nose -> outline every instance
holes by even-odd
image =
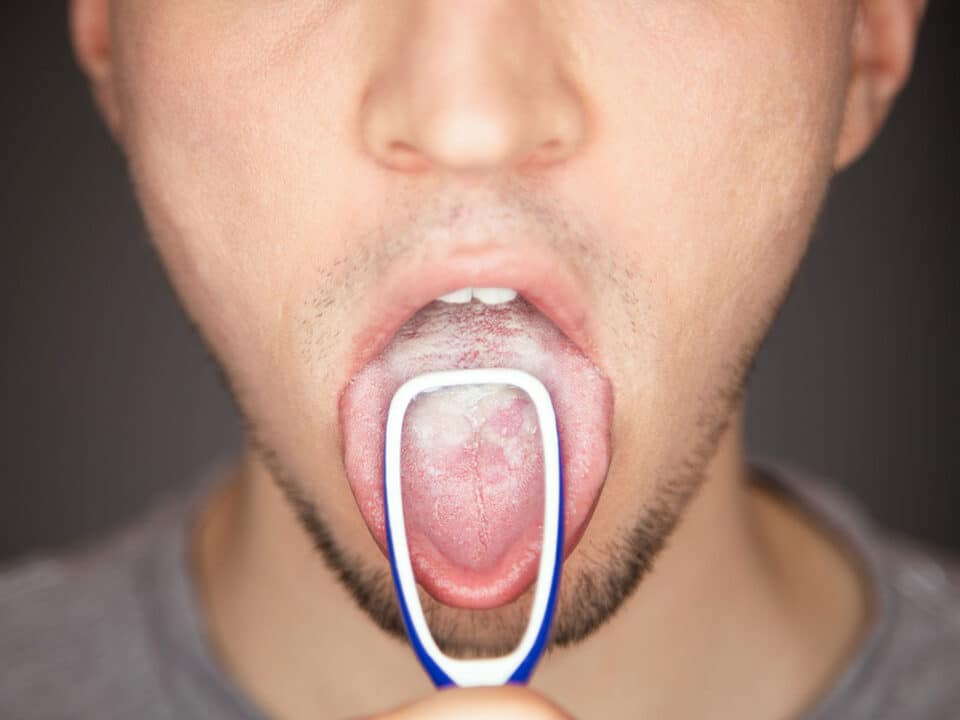
[[[537,0],[391,0],[390,21],[383,27],[385,50],[366,90],[360,112],[361,135],[366,152],[387,168],[407,172],[438,170],[461,172],[549,166],[570,158],[584,142],[586,113],[582,99],[566,74],[562,39]]]

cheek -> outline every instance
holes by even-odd
[[[322,49],[304,47],[311,15],[290,16],[308,3],[288,3],[276,13],[235,12],[211,18],[226,3],[205,2],[201,13],[193,2],[145,3],[123,19],[126,32],[119,48],[126,148],[137,190],[156,246],[188,311],[221,357],[262,371],[292,344],[284,319],[292,317],[332,257],[344,251],[333,239],[345,236],[340,227],[345,189],[343,174],[331,170],[345,165],[341,155],[349,150],[341,129],[329,121],[343,116],[343,94],[331,91],[338,47],[330,42]]]
[[[834,17],[825,2],[794,3],[688,2],[651,3],[583,40],[584,66],[597,68],[590,94],[597,109],[595,143],[567,178],[566,190],[608,233],[613,272],[597,280],[604,316],[600,341],[617,394],[616,473],[637,467],[668,468],[682,463],[703,434],[729,413],[729,394],[744,370],[744,362],[763,336],[803,254],[814,219],[831,174],[832,151],[843,103],[845,18]],[[628,482],[611,484],[626,492],[643,491],[632,477]],[[818,24],[834,29],[828,37]]]
[[[590,65],[617,71],[598,76],[593,98],[599,109],[596,150],[584,159],[581,177],[608,177],[601,191],[588,194],[591,214],[602,219],[620,241],[615,249],[631,272],[620,285],[632,287],[631,298],[611,284],[609,307],[623,307],[625,317],[614,318],[611,326],[639,325],[645,333],[609,336],[622,347],[624,375],[641,377],[689,362],[691,377],[704,372],[704,357],[728,363],[760,331],[799,262],[831,172],[831,160],[843,99],[845,14],[823,2],[754,4],[681,2],[654,3],[587,42]]]

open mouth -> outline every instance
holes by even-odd
[[[582,314],[556,286],[538,276],[520,291],[508,287],[466,286],[451,290],[433,282],[444,291],[415,308],[381,323],[363,346],[357,369],[341,396],[340,415],[346,472],[361,514],[382,551],[386,552],[382,480],[384,431],[390,400],[402,383],[419,374],[438,370],[501,367],[523,370],[537,377],[548,389],[556,411],[564,473],[564,552],[568,555],[584,532],[601,491],[609,460],[609,435],[612,410],[611,384],[577,343],[560,327],[565,323],[575,332],[583,329],[569,320]],[[475,609],[499,607],[518,598],[535,580],[542,533],[543,505],[542,447],[534,407],[521,390],[502,385],[450,389],[420,396],[411,405],[405,418],[401,455],[402,486],[411,560],[418,583],[435,598],[446,605]],[[503,273],[522,281],[529,267]],[[431,293],[428,280],[417,291]]]

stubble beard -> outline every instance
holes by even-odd
[[[699,431],[684,460],[665,476],[656,479],[654,496],[619,536],[600,547],[579,547],[577,572],[563,576],[548,648],[566,647],[582,641],[607,622],[636,590],[671,537],[684,512],[703,483],[705,470],[714,456],[740,401],[758,341],[742,354],[713,402],[706,403],[695,426]],[[298,521],[327,566],[371,620],[389,634],[404,640],[406,636],[389,569],[373,566],[348,551],[338,542],[335,534],[303,483],[286,471],[285,465],[247,419],[247,438],[287,500]],[[434,640],[443,652],[456,658],[503,656],[514,649],[526,626],[533,592],[529,590],[509,605],[491,610],[463,610],[444,605],[420,589],[420,600]]]
[[[615,536],[604,545],[581,543],[575,551],[577,563],[570,562],[563,577],[548,647],[568,647],[588,637],[610,619],[634,593],[659,556],[704,481],[705,472],[738,408],[754,359],[792,285],[795,272],[786,281],[778,296],[758,315],[732,359],[723,370],[712,394],[703,398],[688,432],[686,451],[670,469],[652,478],[653,495]],[[323,561],[370,619],[387,633],[404,640],[406,635],[387,563],[375,567],[344,547],[324,517],[323,508],[315,502],[304,478],[295,477],[259,430],[215,354],[211,353],[233,398],[245,428],[246,439],[284,495],[297,520],[314,545]],[[465,610],[443,605],[421,590],[419,598],[435,641],[442,651],[454,657],[484,657],[504,655],[514,649],[527,623],[533,593],[529,590],[507,606],[490,610]],[[612,261],[604,264],[603,258],[591,257],[594,266],[611,268],[605,276],[619,286],[629,283],[630,277],[621,277]],[[644,468],[630,468],[628,474],[643,479]],[[325,307],[327,302],[314,302],[313,307]],[[328,292],[321,299],[336,301]],[[322,362],[331,358],[317,357],[313,361]],[[627,307],[630,293],[623,293]],[[362,270],[362,261],[353,272]]]

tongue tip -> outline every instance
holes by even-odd
[[[539,549],[539,541],[513,543],[498,557],[489,556],[479,563],[463,564],[452,559],[429,540],[417,541],[411,536],[411,559],[417,580],[434,599],[446,605],[470,609],[491,609],[505,605],[513,601],[532,585],[535,579]]]

